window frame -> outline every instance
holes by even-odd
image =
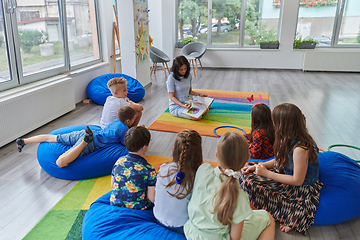
[[[4,20],[4,35],[6,43],[8,55],[8,61],[10,77],[10,80],[0,84],[0,92],[9,89],[40,80],[58,75],[63,73],[93,65],[103,61],[100,27],[100,20],[99,15],[98,0],[88,0],[94,2],[94,8],[96,23],[98,47],[99,51],[99,59],[92,60],[76,65],[71,66],[70,57],[70,53],[68,49],[67,14],[66,16],[66,0],[57,0],[59,11],[59,22],[61,31],[64,65],[56,67],[39,72],[31,73],[28,75],[24,76],[22,63],[21,59],[20,44],[18,36],[17,14],[15,8],[11,16],[8,12],[8,4],[7,0],[1,0],[0,7],[2,7]]]

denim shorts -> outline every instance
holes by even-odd
[[[60,143],[70,146],[73,148],[77,146],[81,143],[85,136],[85,130],[80,130],[82,131],[76,131],[64,134],[61,134],[57,135],[57,142]],[[95,144],[93,140],[92,142],[87,145],[82,151],[78,157],[80,157],[88,154],[95,151],[97,149]]]
[[[169,110],[171,114],[172,115],[176,117],[186,118],[187,119],[191,119],[191,117],[182,113],[185,108],[183,108],[177,105],[174,105],[169,107]]]

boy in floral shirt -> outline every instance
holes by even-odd
[[[144,154],[148,149],[151,136],[149,130],[142,126],[131,127],[125,136],[125,144],[130,153],[116,161],[113,169],[111,181],[112,191],[110,199],[110,205],[115,206],[137,209],[138,210],[145,210],[153,207],[155,196],[156,172],[154,167],[147,162],[145,158],[143,158]]]

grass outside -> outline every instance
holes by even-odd
[[[23,67],[28,66],[29,66],[40,63],[58,59],[63,58],[64,53],[63,52],[63,47],[62,42],[52,42],[54,49],[55,54],[51,56],[41,56],[40,49],[39,45],[35,46],[33,46],[30,53],[26,53],[22,50],[23,63],[22,61]],[[8,65],[8,61],[6,52],[6,48],[3,46],[0,47],[0,53],[4,53],[0,55],[0,72],[3,71],[7,71],[9,70]],[[73,55],[79,53],[84,53],[88,52],[92,50],[92,45],[90,42],[90,45],[86,47],[80,47],[79,45],[75,45],[75,50],[71,51],[70,50],[70,55]]]

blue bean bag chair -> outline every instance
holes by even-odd
[[[136,79],[124,74],[114,73],[109,73],[111,74],[106,74],[99,76],[95,78],[88,84],[87,89],[87,94],[90,99],[97,104],[104,105],[107,97],[112,95],[108,87],[107,86],[107,82],[111,79],[115,77],[122,77],[127,79],[127,90],[128,92],[127,97],[134,102],[138,102],[144,98],[145,94],[145,90],[141,83]]]
[[[345,155],[338,153],[329,151],[327,152],[319,153],[319,165],[320,169],[319,174],[319,179],[324,185],[320,193],[320,199],[318,208],[315,217],[314,225],[329,225],[344,222],[357,217],[360,216],[360,208],[359,204],[360,194],[360,167],[358,163]]]
[[[143,240],[156,240],[160,239],[165,240],[186,240],[185,236],[173,232],[158,224],[154,216],[152,210],[137,210],[119,207],[110,205],[110,199],[111,191],[97,199],[97,200],[91,205],[84,218],[82,228],[82,236],[84,240],[110,239]]]
[[[112,169],[114,164],[118,158],[128,153],[126,147],[120,144],[110,144],[91,153],[78,158],[67,166],[68,167],[61,168],[56,165],[56,161],[60,155],[72,147],[61,143],[45,143],[40,144],[37,151],[37,156],[39,164],[48,174],[58,178],[73,180],[93,178],[111,174]],[[75,125],[58,129],[50,133],[56,135],[56,134],[67,133],[74,131],[79,131],[85,129],[86,125]],[[91,130],[101,130],[100,126],[90,125]]]

